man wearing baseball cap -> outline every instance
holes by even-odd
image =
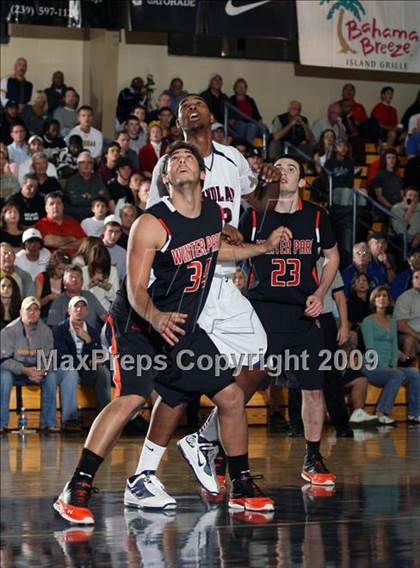
[[[43,245],[43,238],[38,229],[32,227],[24,231],[22,238],[22,243],[25,249],[20,251],[16,254],[16,258],[15,265],[29,273],[34,281],[37,274],[44,271],[50,257],[50,252]]]
[[[41,385],[41,429],[51,432],[60,431],[56,424],[56,388],[59,383],[61,387],[62,415],[63,420],[77,409],[76,392],[77,384],[65,375],[60,375],[52,369],[47,368],[49,356],[54,347],[53,335],[51,330],[40,318],[40,302],[33,296],[27,296],[22,302],[19,317],[4,328],[0,333],[1,345],[0,386],[0,433],[8,426],[10,397],[13,385]]]

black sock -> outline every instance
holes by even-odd
[[[227,457],[222,446],[220,444],[218,454],[215,460],[215,465],[216,475],[225,475],[226,471],[227,459]]]
[[[320,452],[320,441],[316,442],[306,440],[306,451],[307,455],[311,456],[318,455]]]
[[[231,480],[237,479],[243,474],[249,472],[248,453],[242,455],[230,457],[232,456],[227,457],[228,461],[229,473]]]
[[[77,481],[83,481],[88,483],[92,483],[94,477],[98,469],[103,462],[103,458],[86,448],[82,449],[82,454],[77,467],[73,476],[72,480]]]

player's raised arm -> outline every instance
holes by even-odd
[[[136,312],[153,326],[153,327],[170,345],[174,345],[178,340],[175,333],[184,335],[185,331],[178,325],[185,323],[187,315],[175,312],[162,312],[155,307],[148,292],[148,288],[152,267],[156,252],[162,248],[165,243],[167,235],[164,229],[156,218],[146,213],[137,220],[131,230],[128,244],[127,265],[127,291],[129,302]]]
[[[292,232],[286,227],[281,226],[274,230],[273,230],[269,237],[262,243],[255,244],[253,243],[245,243],[239,246],[233,246],[224,240],[221,241],[221,247],[218,254],[218,261],[233,261],[235,262],[248,259],[274,250],[282,240],[292,240]]]

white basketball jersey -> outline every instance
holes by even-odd
[[[224,222],[238,228],[241,202],[242,197],[253,192],[258,182],[247,161],[237,149],[232,147],[213,142],[213,150],[211,154],[204,158],[206,169],[203,191],[205,196],[217,202],[224,211]],[[147,207],[150,207],[160,201],[161,197],[167,194],[167,190],[162,181],[161,176],[162,165],[164,157],[161,157],[154,169]],[[235,268],[234,263],[217,263],[216,274],[230,274]]]

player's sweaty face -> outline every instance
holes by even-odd
[[[187,97],[182,103],[179,109],[178,118],[181,128],[186,129],[190,129],[210,125],[210,112],[205,102],[201,98],[192,96],[193,97]]]
[[[275,163],[275,167],[279,170],[281,174],[280,183],[280,190],[296,191],[298,189],[299,177],[299,168],[297,164],[292,160],[286,159],[280,159]]]
[[[194,155],[189,151],[185,149],[179,149],[173,153],[169,159],[167,173],[171,185],[176,186],[181,183],[190,182],[198,182],[200,175],[199,165]]]

